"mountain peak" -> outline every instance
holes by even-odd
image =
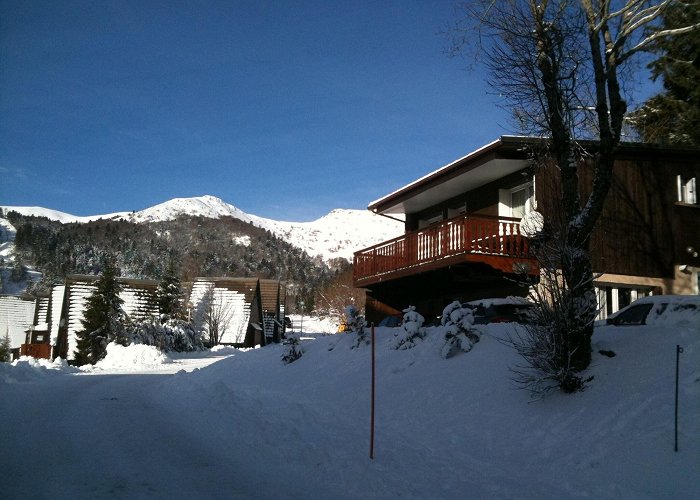
[[[78,217],[68,214],[38,207],[1,207],[7,211],[16,210],[25,215],[43,216],[62,222],[87,222],[98,219],[121,219],[135,223],[149,223],[172,220],[184,215],[214,219],[225,217],[232,217],[269,231],[278,237],[303,250],[312,257],[319,256],[325,260],[343,258],[351,261],[354,252],[397,236],[403,232],[403,225],[396,221],[375,215],[368,211],[337,208],[318,220],[310,222],[286,222],[269,219],[249,214],[213,195],[203,195],[189,198],[175,198],[137,212],[85,217]]]

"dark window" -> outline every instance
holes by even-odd
[[[631,301],[631,289],[624,288],[620,288],[618,291],[618,310],[630,305]]]
[[[653,305],[654,304],[641,304],[633,306],[613,318],[612,323],[616,325],[640,325],[645,324],[645,321]]]
[[[613,289],[609,287],[608,286],[605,290],[606,296],[606,308],[607,316],[609,316],[614,313],[613,308]]]

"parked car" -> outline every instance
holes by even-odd
[[[675,324],[687,322],[700,327],[700,296],[668,295],[659,295],[640,298],[605,319],[607,324],[617,326],[628,326],[654,324]]]
[[[401,325],[403,321],[403,316],[400,314],[390,315],[385,317],[379,322],[377,326],[382,327],[389,327],[393,328]]]
[[[483,324],[509,322],[528,323],[532,321],[532,312],[535,305],[522,297],[509,297],[505,298],[493,298],[481,299],[468,302],[462,305],[473,310],[475,324]]]

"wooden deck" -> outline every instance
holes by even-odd
[[[507,273],[524,272],[533,276],[539,273],[536,262],[528,252],[528,240],[520,233],[519,219],[481,216],[462,215],[382,243],[355,253],[353,275],[355,287],[364,287],[378,282],[465,262],[480,262]]]

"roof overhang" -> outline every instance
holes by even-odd
[[[403,187],[392,193],[369,204],[367,209],[383,215],[414,213],[466,192],[485,185],[498,179],[526,168],[531,163],[524,147],[534,139],[525,137],[503,136],[497,140]]]

